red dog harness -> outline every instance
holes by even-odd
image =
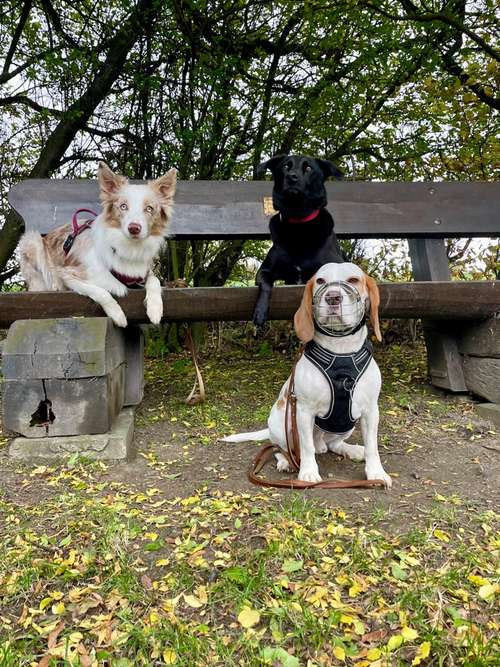
[[[67,237],[63,245],[63,249],[65,256],[69,253],[77,236],[87,229],[89,229],[97,216],[95,212],[89,209],[84,208],[80,208],[73,214],[72,221],[72,231]],[[143,288],[145,285],[145,277],[137,276],[128,276],[117,272],[112,269],[109,271],[117,280],[129,288]],[[94,218],[85,221],[83,224],[79,225],[77,220],[78,215],[83,212],[92,214]],[[117,252],[113,247],[113,253]]]

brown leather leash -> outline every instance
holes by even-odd
[[[319,482],[309,482],[291,478],[272,480],[259,477],[259,473],[267,462],[272,458],[274,453],[280,453],[287,459],[293,471],[298,472],[300,468],[300,438],[298,430],[296,417],[297,409],[297,400],[295,392],[295,372],[297,364],[303,353],[304,348],[302,346],[292,369],[286,397],[285,416],[285,430],[287,449],[286,451],[277,445],[270,443],[260,449],[247,473],[248,480],[257,486],[283,488],[299,489],[320,488],[324,489],[339,488],[363,488],[379,486],[385,487],[383,480],[348,480],[332,479]]]

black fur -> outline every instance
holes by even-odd
[[[270,231],[273,244],[257,274],[256,283],[260,288],[253,316],[253,322],[260,327],[267,321],[270,296],[273,285],[276,280],[284,280],[286,284],[301,284],[307,282],[323,264],[331,262],[341,263],[345,260],[334,232],[334,220],[326,208],[327,201],[324,183],[329,176],[342,177],[342,172],[331,162],[306,156],[277,155],[259,166],[260,173],[270,168],[274,178],[273,199],[273,207],[280,212],[270,219]],[[289,222],[290,218],[304,218],[318,209],[320,210],[318,217],[309,222]]]

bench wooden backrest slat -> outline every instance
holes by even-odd
[[[349,182],[327,182],[329,209],[334,216],[337,235],[341,238],[491,237],[500,234],[500,184],[481,182],[393,183]],[[205,239],[269,238],[268,229],[269,216],[264,212],[264,199],[271,197],[272,181],[179,181],[177,190],[172,229],[174,238]],[[14,185],[9,194],[9,201],[24,219],[27,229],[37,229],[42,233],[69,222],[74,211],[79,208],[88,208],[99,211],[97,182],[93,180],[55,180],[33,179]]]

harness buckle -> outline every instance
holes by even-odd
[[[351,377],[345,377],[343,381],[343,387],[346,392],[351,392],[354,387],[355,383],[354,379]]]

